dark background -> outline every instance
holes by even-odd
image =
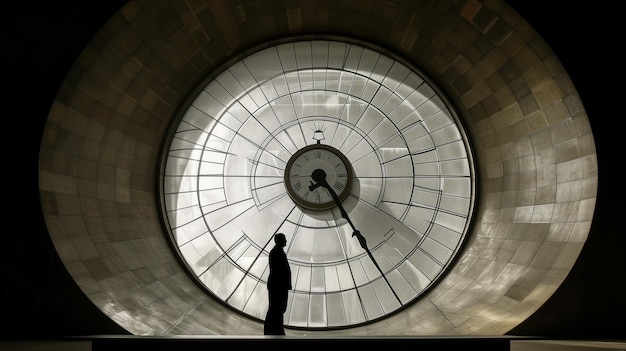
[[[97,31],[126,1],[120,0],[71,0],[53,1],[3,1],[1,30],[3,71],[1,89],[4,111],[2,115],[3,195],[8,215],[4,220],[4,237],[1,243],[1,310],[4,327],[0,328],[3,338],[40,338],[103,334],[129,334],[96,308],[80,290],[62,264],[49,237],[41,211],[38,186],[38,161],[41,136],[51,105],[65,76],[82,50]],[[626,236],[622,224],[626,208],[621,181],[626,146],[623,128],[625,83],[623,45],[625,41],[624,19],[619,0],[599,0],[588,2],[557,0],[510,0],[510,4],[537,30],[556,53],[576,86],[589,117],[596,143],[599,172],[597,205],[589,237],[579,258],[568,277],[552,297],[534,315],[508,333],[512,335],[533,335],[559,338],[626,339]]]

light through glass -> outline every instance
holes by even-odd
[[[349,327],[375,321],[415,301],[439,279],[458,253],[468,231],[474,202],[474,171],[468,142],[451,106],[425,77],[415,69],[372,48],[334,40],[317,40],[284,43],[262,49],[236,62],[202,86],[183,111],[166,150],[161,181],[164,216],[173,244],[189,269],[209,294],[252,318],[264,319],[267,306],[268,254],[273,245],[272,236],[278,232],[285,233],[288,242],[285,250],[291,265],[293,285],[285,318],[286,327],[317,329]],[[295,152],[318,141],[339,150],[350,162],[354,175],[351,193],[342,203],[351,220],[365,238],[378,268],[352,235],[352,229],[336,207],[318,212],[297,206],[287,193],[283,176],[288,161]]]

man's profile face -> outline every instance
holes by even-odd
[[[286,238],[284,234],[276,234],[275,237],[275,243],[283,247],[286,245]]]

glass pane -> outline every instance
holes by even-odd
[[[252,316],[256,317],[260,319],[264,319],[266,314],[267,308],[267,289],[266,285],[250,279],[246,279],[244,284],[252,286],[254,284],[253,290],[250,294],[243,307],[242,311]],[[248,294],[242,293],[242,297],[244,297]],[[249,286],[245,289],[248,290]]]
[[[371,284],[366,285],[358,288],[359,295],[362,301],[365,314],[368,320],[376,319],[382,316],[384,312],[381,304]]]
[[[287,312],[284,317],[286,324],[299,327],[305,327],[308,325],[309,317],[309,295],[307,294],[298,293],[291,296],[293,296],[290,308]]]
[[[351,290],[341,293],[345,314],[348,325],[361,323],[367,320],[359,297],[356,290]]]
[[[310,300],[310,309],[308,326],[313,328],[326,327],[328,322],[327,323],[326,295],[322,294],[312,294]]]
[[[376,297],[379,302],[383,312],[388,313],[393,311],[400,307],[401,305],[398,294],[399,286],[391,286],[389,281],[381,278],[373,281],[371,285],[374,291],[375,291]]]
[[[347,324],[346,315],[344,311],[343,304],[342,295],[344,294],[338,293],[333,293],[329,294],[326,294],[327,308],[328,313],[327,318],[329,327],[345,326]]]

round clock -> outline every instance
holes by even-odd
[[[314,210],[326,210],[337,205],[327,188],[315,186],[314,175],[318,174],[322,176],[334,190],[339,200],[343,201],[349,194],[352,186],[353,174],[352,167],[346,157],[338,150],[331,146],[318,143],[303,148],[294,153],[286,165],[284,176],[285,185],[289,195],[293,201],[304,208]]]

